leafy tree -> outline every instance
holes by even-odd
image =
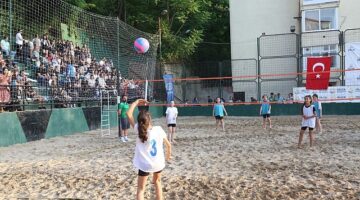
[[[227,43],[230,41],[229,24],[228,0],[130,0],[67,0],[67,1],[84,9],[104,15],[115,16],[129,24],[143,31],[153,33],[159,33],[159,18],[161,22],[160,25],[162,32],[162,57],[165,62],[173,62],[195,60],[210,60],[228,59],[230,56],[230,45],[218,45],[209,47],[208,43],[201,43],[204,41]],[[167,10],[166,15],[161,14],[163,10]]]
[[[83,9],[88,10],[90,11],[95,10],[96,6],[96,5],[87,0],[64,0],[67,2]]]
[[[227,60],[231,59],[230,33],[230,27],[229,4],[229,0],[216,0],[218,1],[213,1],[212,6],[208,7],[209,11],[211,14],[211,19],[206,25],[205,29],[206,33],[203,38],[204,42],[200,43],[197,48],[193,56],[193,60],[198,61],[218,61]]]

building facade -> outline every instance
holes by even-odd
[[[360,0],[273,0],[269,1],[259,0],[230,0],[231,47],[232,65],[233,76],[275,74],[281,74],[301,72],[306,70],[307,57],[312,56],[330,56],[333,58],[332,69],[340,68],[342,60],[340,34],[347,29],[360,28],[360,13],[358,9],[360,6]],[[286,96],[291,93],[293,88],[304,84],[304,78],[295,77],[280,77],[276,78],[266,77],[261,80],[254,80],[254,85],[250,86],[246,81],[233,81],[233,87],[234,93],[241,93],[245,97],[245,101],[249,101],[251,97],[257,94],[281,93],[282,96]],[[242,59],[257,59],[259,68],[255,72],[251,67],[247,67],[243,64]],[[341,73],[332,73],[330,81],[332,85],[337,85],[341,84]]]

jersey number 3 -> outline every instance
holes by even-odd
[[[150,155],[154,157],[155,156],[157,155],[156,141],[154,139],[150,141],[150,144],[152,148],[150,152]]]

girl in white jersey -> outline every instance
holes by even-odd
[[[168,129],[169,127],[168,139],[171,143],[175,144],[175,139],[174,141],[176,126],[176,121],[178,114],[178,110],[175,106],[174,100],[170,102],[170,107],[167,108],[166,113],[166,118]]]
[[[140,111],[137,118],[137,125],[133,117],[133,113],[138,104],[144,104],[148,103],[143,99],[139,99],[134,102],[130,107],[127,113],[128,118],[129,122],[134,129],[138,136],[136,142],[135,155],[133,161],[135,167],[139,169],[138,174],[137,200],[141,200],[144,199],[144,193],[146,185],[147,178],[150,173],[154,173],[153,176],[153,184],[155,185],[156,193],[156,199],[161,200],[162,198],[161,171],[165,168],[165,159],[163,145],[164,143],[166,146],[166,160],[170,161],[171,157],[171,144],[167,139],[165,131],[159,126],[152,126],[150,113],[146,110]]]
[[[306,95],[308,96],[305,96],[305,101],[301,111],[302,111],[302,124],[300,133],[299,138],[298,144],[298,148],[301,148],[302,140],[303,140],[303,136],[307,128],[309,128],[309,135],[310,143],[310,147],[312,147],[314,142],[314,135],[313,131],[315,127],[316,121],[316,112],[315,108],[312,104],[312,100],[310,95]]]

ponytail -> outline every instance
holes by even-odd
[[[150,124],[151,119],[150,117],[150,113],[148,111],[144,110],[142,110],[138,115],[137,119],[138,123],[138,135],[142,143],[146,142],[148,138],[147,131],[148,128]]]

